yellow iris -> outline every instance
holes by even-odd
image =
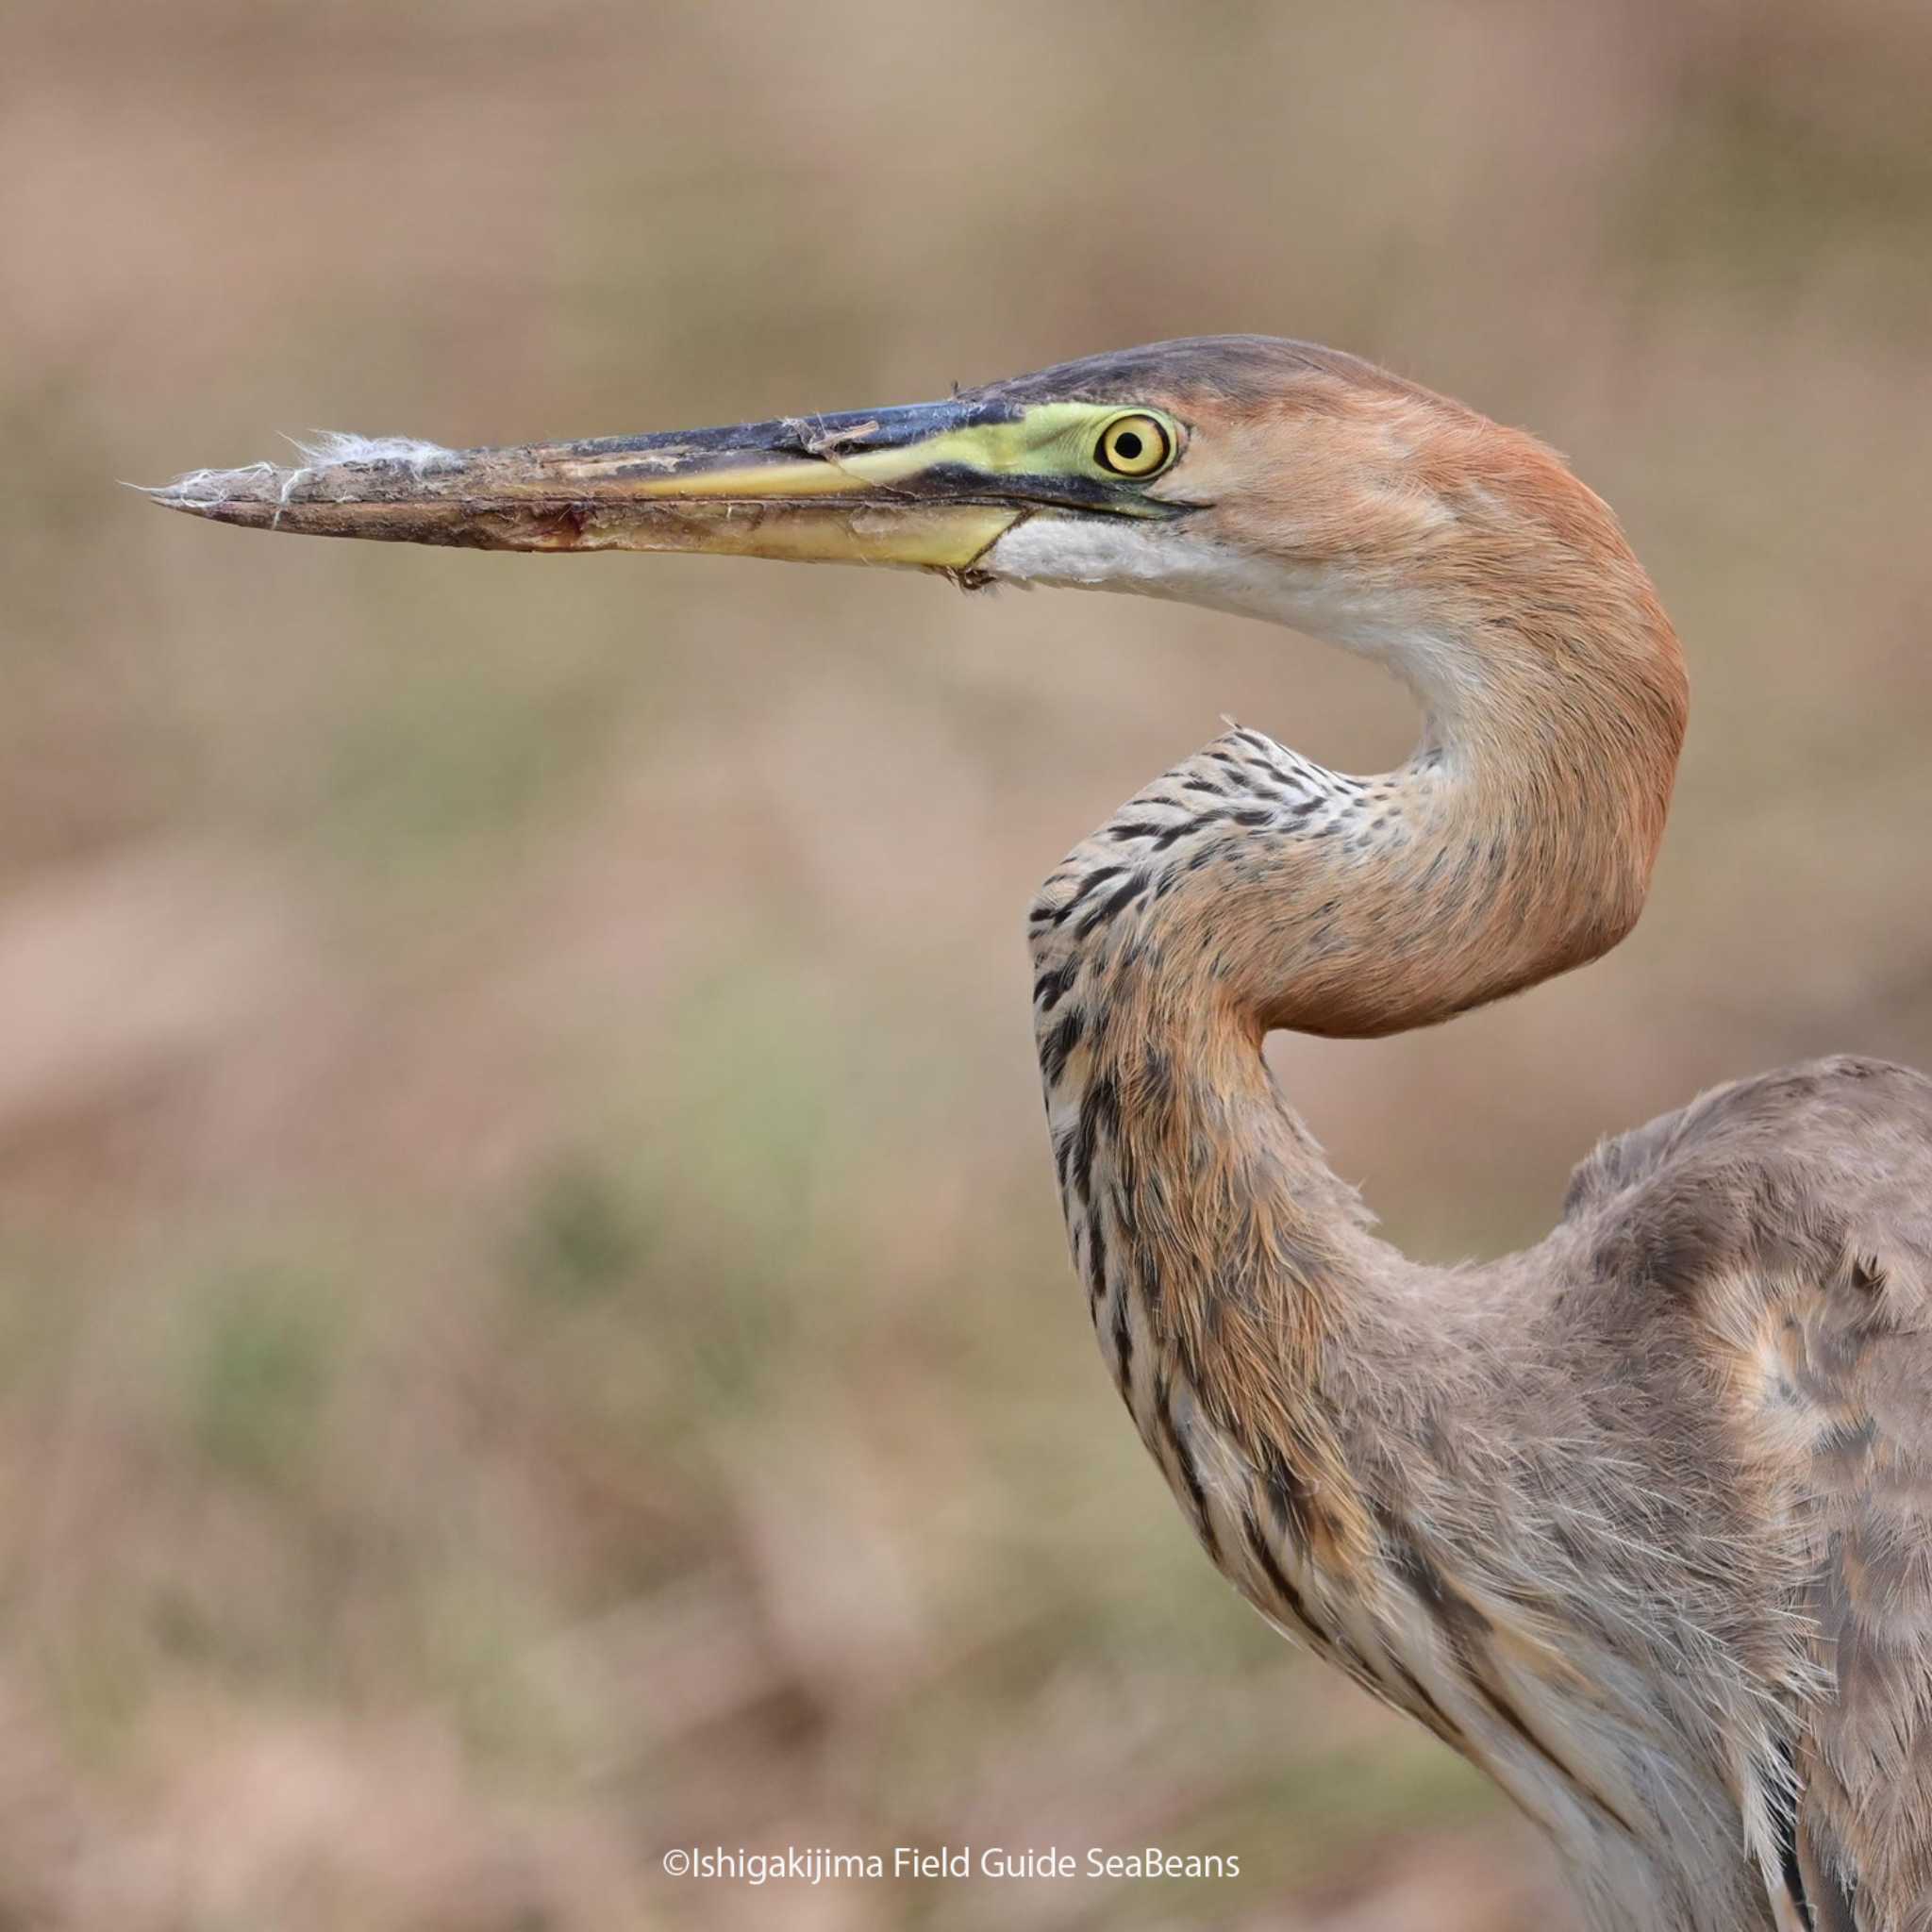
[[[1133,412],[1114,419],[1102,432],[1094,454],[1100,465],[1113,474],[1130,477],[1145,477],[1163,468],[1173,454],[1172,439],[1165,425],[1150,413]]]

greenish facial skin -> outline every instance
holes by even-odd
[[[970,579],[989,548],[1019,521],[1038,512],[1165,519],[1181,509],[1146,492],[1185,449],[1186,426],[1158,408],[1058,401],[1018,406],[956,399],[943,403],[641,437],[457,452],[422,445],[339,445],[305,468],[199,473],[156,493],[166,505],[229,523],[305,533],[533,551],[625,550],[694,552],[922,568]]]

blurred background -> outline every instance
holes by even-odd
[[[1540,1845],[1474,1774],[1273,1639],[1200,1557],[1107,1385],[1064,1253],[1033,1070],[1022,917],[1034,883],[1088,827],[1233,712],[1347,770],[1398,760],[1415,722],[1397,689],[1304,640],[1171,607],[700,559],[537,559],[267,540],[159,515],[115,483],[275,456],[311,425],[469,443],[629,431],[896,401],[1158,336],[1245,328],[1342,344],[1544,434],[1621,509],[1692,659],[1694,724],[1651,913],[1593,969],[1440,1031],[1367,1046],[1274,1042],[1284,1085],[1400,1242],[1445,1261],[1537,1238],[1592,1140],[1776,1060],[1842,1048],[1932,1063],[1931,694],[1932,15],[1916,0],[1754,4],[814,5],[10,0],[0,27],[0,1926],[155,1932],[589,1932],[589,1928],[1556,1927],[1573,1923]],[[734,1886],[664,1877],[667,1846],[1160,1846],[1239,1857],[1238,1881]]]

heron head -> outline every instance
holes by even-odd
[[[925,568],[971,584],[1007,578],[1239,602],[1241,575],[1274,563],[1298,568],[1333,552],[1345,534],[1360,554],[1362,492],[1374,483],[1376,409],[1424,395],[1355,358],[1264,337],[1224,337],[1166,343],[1083,359],[922,405],[784,418],[726,427],[460,452],[397,439],[327,438],[298,447],[303,462],[194,473],[154,493],[169,507],[226,522],[300,532],[528,550],[686,550]],[[1402,452],[1383,446],[1382,471],[1401,490]]]
[[[300,532],[528,551],[682,551],[921,568],[975,588],[1001,581],[1136,591],[1274,619],[1385,657],[1435,704],[1449,702],[1504,649],[1497,603],[1555,610],[1621,600],[1608,628],[1639,629],[1648,588],[1604,506],[1539,443],[1348,355],[1268,337],[1234,336],[1178,341],[1086,358],[923,404],[593,441],[455,451],[392,439],[331,438],[301,448],[300,464],[195,473],[155,493],[166,506],[221,521]]]

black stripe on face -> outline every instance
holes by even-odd
[[[1180,515],[1187,507],[1146,498],[1138,488],[1106,478],[1058,470],[1033,472],[1008,470],[982,471],[961,463],[935,463],[891,484],[891,492],[894,499],[914,500],[931,498],[950,503],[984,501],[998,504],[1036,504],[1041,507],[1104,512],[1129,506],[1135,514],[1163,519]]]

